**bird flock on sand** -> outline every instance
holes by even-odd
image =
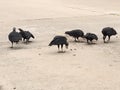
[[[13,43],[17,43],[16,44],[20,41],[22,41],[26,43],[26,44],[29,43],[29,39],[32,38],[34,39],[35,38],[33,34],[29,31],[26,31],[20,28],[18,28],[19,32],[17,32],[15,27],[13,27],[13,31],[9,33],[8,38],[9,40],[12,44],[11,48],[13,48]],[[70,36],[73,37],[75,42],[81,41],[78,39],[81,38],[86,39],[88,44],[93,44],[93,42],[91,41],[95,40],[97,41],[98,40],[98,36],[94,33],[86,33],[85,35],[83,31],[79,29],[74,29],[76,30],[66,31],[65,34]],[[55,36],[53,39],[49,44],[49,46],[56,45],[57,45],[58,49],[60,52],[64,52],[63,49],[64,44],[67,49],[69,45],[69,44],[66,37],[65,36],[57,35],[59,36]],[[114,28],[110,27],[106,27],[104,28],[103,28],[101,32],[103,35],[103,41],[104,43],[108,43],[110,41],[110,37],[117,34],[116,30]],[[106,40],[106,37],[108,37],[108,40]]]

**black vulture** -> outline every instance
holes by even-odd
[[[92,33],[86,33],[88,34],[84,35],[84,38],[88,39],[87,40],[88,45],[91,41],[92,44],[92,40],[98,40],[98,38],[96,34]],[[89,43],[89,41],[90,41],[90,42]]]
[[[117,33],[115,29],[110,27],[106,27],[102,29],[103,38],[104,44],[106,41],[105,40],[108,35],[108,41],[110,41],[110,37],[113,35],[116,35]]]
[[[51,42],[50,42],[49,46],[56,45],[58,46],[58,51],[60,47],[61,44],[61,49],[63,53],[63,45],[67,46],[65,47],[68,48],[68,44],[69,45],[67,41],[67,38],[64,36],[55,36]]]
[[[80,37],[82,37],[83,39],[84,33],[83,31],[79,29],[74,29],[76,30],[66,31],[65,34],[69,34],[68,35],[73,37],[73,39],[74,37],[76,42],[79,38]]]
[[[24,42],[26,39],[26,44],[32,36],[33,39],[34,38],[35,38],[31,32],[22,30],[23,29],[19,28],[20,33],[23,39]]]
[[[13,48],[13,44],[14,42],[17,43],[21,40],[22,40],[22,38],[21,33],[20,35],[17,31],[16,33],[16,28],[14,27],[12,32],[9,33],[8,37],[12,44],[12,47],[10,48]]]

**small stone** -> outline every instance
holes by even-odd
[[[76,48],[73,50],[78,50]]]
[[[76,56],[76,54],[73,54],[73,56]]]
[[[109,66],[111,67],[114,66],[110,64]]]
[[[70,49],[71,51],[73,50],[71,49]]]
[[[15,90],[16,88],[17,87],[12,88]]]

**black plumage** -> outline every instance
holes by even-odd
[[[50,42],[49,46],[56,45],[58,46],[58,51],[61,45],[61,49],[63,52],[63,45],[67,46],[65,47],[68,48],[68,44],[69,45],[67,41],[67,38],[64,36],[55,36],[51,42]]]
[[[22,30],[23,29],[19,28],[20,33],[23,39],[23,41],[27,41],[25,42],[27,43],[31,37],[34,38],[35,38],[33,34],[31,32]]]
[[[110,37],[117,34],[116,30],[114,28],[108,27],[106,27],[102,29],[103,38],[104,44],[106,41],[105,40],[108,35],[108,41],[110,41]]]
[[[83,39],[84,33],[83,31],[79,29],[74,29],[76,30],[66,31],[65,34],[69,34],[68,35],[73,37],[74,39],[75,37],[75,41],[78,41],[79,37],[82,37]]]
[[[16,33],[16,28],[13,28],[13,31],[9,33],[8,37],[10,41],[12,44],[12,49],[13,47],[13,43],[18,43],[21,39],[22,41],[22,38],[21,33],[20,35],[17,31]]]
[[[92,40],[98,40],[98,38],[96,34],[92,33],[88,33],[85,35],[84,36],[85,39],[86,37],[87,43],[90,43],[91,42],[92,44]],[[90,41],[90,42],[89,42],[89,41]]]

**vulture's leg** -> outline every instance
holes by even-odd
[[[110,36],[108,36],[108,43],[110,40]]]
[[[29,40],[30,39],[26,39],[26,44],[28,44]]]
[[[89,45],[89,40],[87,38],[87,42]]]
[[[59,50],[59,43],[58,45],[58,52]]]
[[[78,42],[79,41],[79,37],[77,37]]]
[[[103,36],[104,44],[105,42],[106,36]]]
[[[61,49],[63,53],[63,44],[61,44]]]
[[[13,41],[12,44],[11,48],[13,48]]]
[[[22,40],[25,41],[25,38]]]
[[[76,38],[75,37],[75,42],[77,42]]]
[[[89,41],[92,43],[92,40]]]

